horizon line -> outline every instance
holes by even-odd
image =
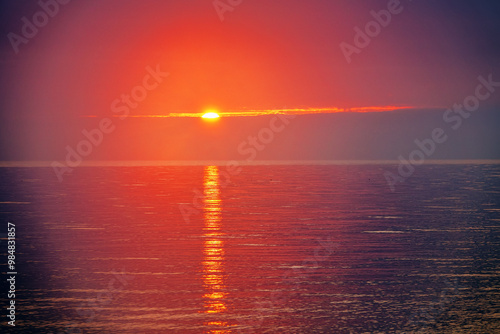
[[[239,160],[129,160],[85,161],[80,165],[73,168],[84,167],[140,167],[185,166],[205,166],[209,165],[224,166],[230,163],[236,163],[243,166],[288,165],[383,165],[396,165],[400,164],[400,160],[389,160],[377,159],[375,160],[259,160],[255,161]],[[435,164],[446,165],[471,164],[491,165],[500,164],[500,159],[436,159],[424,161],[423,165],[431,165]],[[33,167],[51,167],[52,161],[0,161],[0,168]]]

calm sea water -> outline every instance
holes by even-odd
[[[500,165],[428,165],[418,167],[416,173],[392,193],[382,174],[395,166],[369,165],[365,166],[244,166],[227,181],[226,167],[83,167],[77,169],[60,184],[50,168],[1,168],[2,276],[2,331],[10,330],[6,324],[6,223],[16,224],[16,332],[29,333],[500,333],[500,257]]]

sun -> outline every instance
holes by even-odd
[[[203,119],[210,120],[215,120],[219,118],[220,117],[216,110],[208,110],[201,116]]]

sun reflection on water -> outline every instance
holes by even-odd
[[[219,172],[217,166],[206,166],[204,174],[204,235],[205,239],[204,243],[203,272],[203,285],[206,292],[203,297],[204,299],[204,313],[211,314],[217,314],[225,312],[227,308],[225,301],[227,294],[224,279],[224,241],[220,238],[223,234],[221,231],[222,224],[221,213],[221,206],[219,180]],[[205,324],[213,328],[208,333],[231,333],[231,330],[227,328],[228,324],[223,321],[210,321]]]

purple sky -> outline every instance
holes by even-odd
[[[86,138],[82,131],[99,128],[102,119],[112,119],[112,129],[95,144],[85,160],[168,160],[227,159],[246,160],[253,146],[257,160],[290,159],[398,159],[398,155],[407,156],[416,148],[415,140],[431,138],[433,129],[442,128],[448,138],[439,145],[429,159],[499,159],[500,87],[484,85],[478,76],[500,83],[500,46],[498,42],[500,5],[497,1],[300,1],[296,0],[246,1],[219,14],[211,1],[147,1],[76,1],[47,7],[53,16],[30,37],[23,36],[23,16],[32,24],[34,19],[45,20],[37,1],[0,1],[1,24],[0,61],[1,71],[0,160],[65,160],[69,147],[75,149]],[[278,133],[270,127],[274,116],[244,117],[224,117],[211,125],[196,118],[117,118],[117,109],[127,103],[116,99],[133,93],[147,92],[142,101],[129,101],[128,116],[203,113],[208,108],[244,115],[249,109],[346,108],[389,106],[412,106],[416,109],[369,113],[347,113],[298,115]],[[481,98],[471,112],[445,111],[456,104],[473,103],[478,88]],[[373,37],[356,36],[358,29]],[[251,136],[257,136],[257,144],[251,144]],[[135,88],[146,83],[148,90]],[[168,75],[151,75],[155,70]],[[376,23],[374,15],[386,22]]]

